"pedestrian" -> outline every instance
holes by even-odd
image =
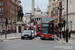
[[[70,31],[69,34],[69,38],[70,40],[71,33]]]

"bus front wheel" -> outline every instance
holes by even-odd
[[[44,40],[44,38],[40,37],[41,40]]]

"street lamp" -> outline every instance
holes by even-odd
[[[66,25],[66,41],[68,44],[68,0],[66,0],[67,3],[66,8],[67,6],[66,11],[67,12],[66,15],[67,15],[66,20],[67,24]]]

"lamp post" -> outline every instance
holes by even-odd
[[[65,40],[65,19],[63,22],[64,30],[63,36],[64,38],[64,42]]]
[[[68,43],[68,0],[66,0],[67,3],[66,8],[67,6],[66,11],[66,16],[67,14],[66,20],[67,24],[66,22],[66,43]]]
[[[71,22],[71,33],[72,31],[72,20]]]
[[[6,17],[6,28],[5,39],[7,39],[7,31],[8,19]]]

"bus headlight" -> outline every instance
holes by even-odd
[[[54,36],[55,35],[50,36],[53,38]]]
[[[42,34],[41,37],[44,37]]]

